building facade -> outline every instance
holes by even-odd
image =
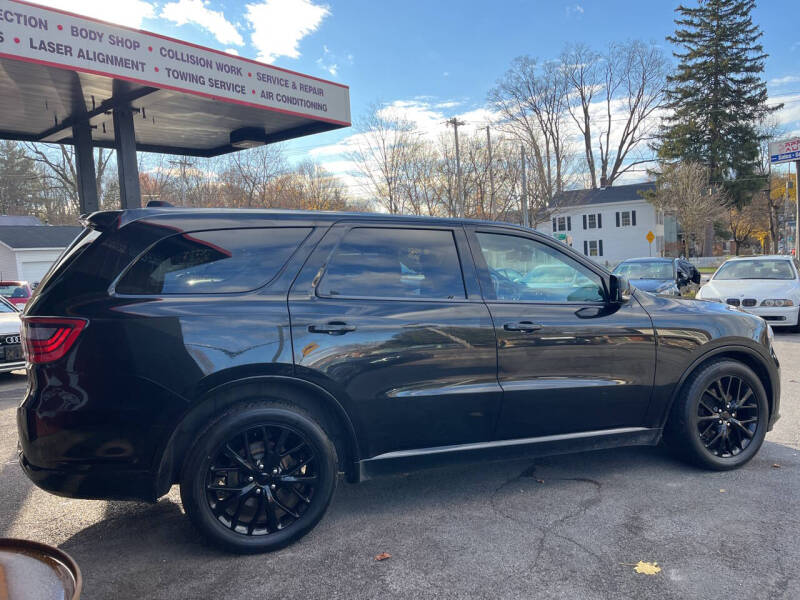
[[[551,235],[601,264],[611,267],[628,258],[665,255],[665,219],[663,213],[642,197],[641,193],[654,189],[654,183],[641,183],[588,190],[572,190],[561,193],[553,200],[550,220],[537,226],[537,230]],[[652,242],[647,240],[652,232]]]
[[[45,226],[41,225],[21,226],[8,226],[0,225],[0,281],[27,281],[32,284],[39,282],[67,245],[83,230],[79,226]]]

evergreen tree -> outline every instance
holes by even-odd
[[[680,60],[676,72],[668,78],[667,102],[671,113],[665,119],[661,132],[658,150],[660,158],[666,161],[685,160],[702,163],[708,167],[710,183],[724,186],[732,203],[740,207],[749,201],[754,192],[764,187],[766,179],[758,173],[759,145],[764,139],[758,131],[758,124],[769,113],[781,107],[768,107],[766,84],[762,77],[766,55],[759,41],[762,35],[758,26],[752,22],[751,12],[756,0],[700,0],[697,7],[678,6],[675,33],[667,39],[680,48],[673,55]]]

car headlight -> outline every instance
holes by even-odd
[[[766,299],[761,302],[761,306],[772,307],[788,307],[793,306],[793,301],[789,299]]]
[[[656,293],[670,295],[679,295],[680,292],[675,284],[671,282],[669,282],[660,286],[656,289]]]

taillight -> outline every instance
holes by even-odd
[[[86,319],[72,318],[34,317],[27,316],[22,318],[21,336],[26,360],[31,363],[37,364],[51,362],[59,359],[65,355],[73,345],[81,332],[87,324]]]

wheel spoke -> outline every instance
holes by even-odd
[[[306,444],[304,441],[300,441],[302,442],[300,443],[291,449],[280,453],[280,457],[283,458],[287,456],[291,455],[303,448]]]
[[[256,471],[255,467],[246,460],[239,455],[229,444],[226,444],[224,451],[226,455],[233,459],[233,460],[237,462],[244,468],[249,471]]]
[[[296,473],[309,464],[314,460],[314,456],[312,452],[311,456],[295,465],[290,469],[285,472],[286,476],[292,475]]]
[[[281,433],[275,445],[275,453],[283,456],[280,450],[285,449],[285,445],[289,434],[289,430],[285,428],[281,430]]]
[[[237,524],[238,526],[239,518],[240,514],[246,500],[246,495],[240,495],[238,501],[237,506],[235,510],[234,514],[231,519],[230,528],[235,531]]]
[[[254,530],[257,523],[258,518],[260,514],[263,509],[264,501],[263,495],[258,495],[257,500],[257,506],[253,516],[248,524],[247,529],[248,535],[252,535]]]
[[[748,439],[752,439],[755,433],[749,430],[751,429],[746,428],[741,422],[737,420],[731,421],[737,426],[737,430],[747,436]]]
[[[318,478],[316,475],[298,476],[290,475],[286,475],[279,478],[279,483],[282,485],[286,485],[298,483],[305,484],[317,482]]]
[[[756,405],[744,406],[744,404],[748,399],[748,398],[753,395],[752,389],[748,387],[747,391],[743,397],[739,399],[737,404],[735,410],[740,410],[744,408],[756,408]]]
[[[294,494],[300,498],[300,500],[307,504],[311,502],[310,498],[307,497],[302,494],[293,486],[289,488]]]
[[[717,433],[705,446],[708,450],[709,448],[722,437],[722,430],[719,430]]]
[[[267,520],[268,530],[272,532],[278,531],[279,527],[275,506],[274,499],[270,491],[268,491],[266,495],[265,510]]]
[[[704,402],[702,398],[701,398],[699,402],[700,406],[701,406],[707,410],[707,411],[713,415],[715,414],[715,411]]]
[[[714,421],[720,419],[719,415],[715,414],[712,415],[704,416],[697,419],[699,422],[710,421]]]
[[[299,519],[300,515],[296,512],[284,505],[278,498],[276,494],[271,494],[273,500],[276,506],[282,510],[286,513],[290,515],[295,519]]]

